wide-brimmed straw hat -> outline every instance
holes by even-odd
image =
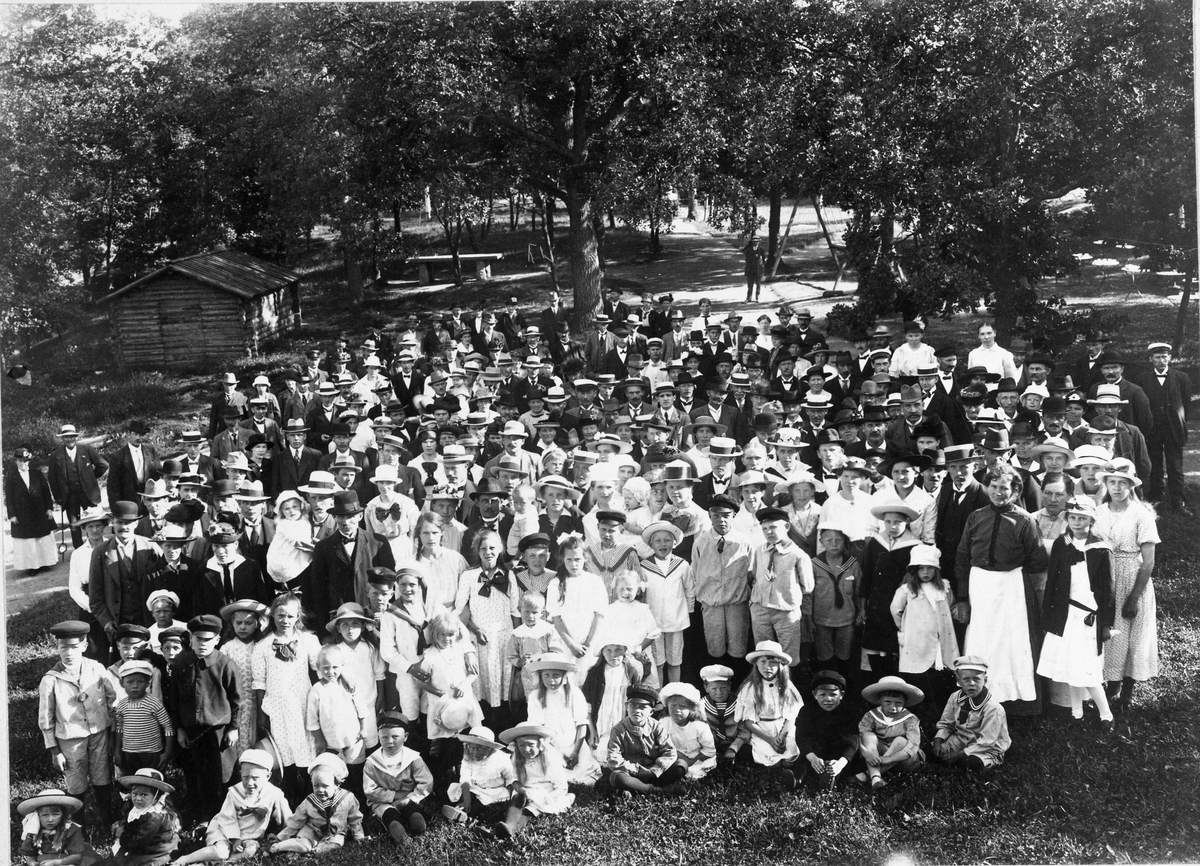
[[[924,698],[924,692],[919,688],[908,683],[900,677],[888,675],[882,678],[877,682],[864,688],[861,696],[870,703],[878,704],[880,695],[887,692],[898,692],[904,694],[906,699],[906,707],[911,707],[921,702]]]
[[[518,739],[529,737],[548,739],[553,739],[554,733],[549,727],[539,724],[523,723],[502,732],[499,736],[500,741],[507,745]]]
[[[148,768],[142,768],[132,775],[120,777],[117,782],[126,788],[138,785],[153,788],[167,794],[174,794],[175,788],[164,780],[163,774],[156,769]]]
[[[50,806],[57,806],[63,808],[69,815],[82,807],[82,801],[65,793],[61,789],[49,788],[39,792],[36,796],[28,798],[20,802],[17,807],[18,813],[23,816],[35,811],[40,808]]]
[[[755,651],[748,653],[745,657],[747,662],[752,663],[759,658],[768,657],[772,657],[781,661],[786,665],[790,665],[792,661],[791,656],[784,651],[780,643],[768,640],[758,642],[755,647]]]
[[[483,726],[477,726],[469,729],[467,733],[462,733],[456,734],[456,738],[465,744],[469,744],[483,746],[495,750],[502,750],[505,746],[496,740],[495,734],[490,728]]]

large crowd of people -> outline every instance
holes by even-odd
[[[22,802],[26,862],[96,853],[71,814],[94,795],[102,839],[113,824],[114,781],[131,792],[118,825],[114,862],[148,864],[238,860],[259,852],[324,851],[380,831],[403,845],[437,819],[514,839],[532,817],[571,809],[577,786],[600,785],[619,797],[678,794],[723,762],[774,778],[781,787],[886,786],[889,771],[919,772],[929,759],[990,773],[1010,747],[1007,716],[1049,711],[1108,736],[1159,668],[1153,572],[1160,510],[1190,517],[1181,468],[1191,387],[1162,342],[1135,352],[1092,333],[1075,364],[1013,341],[1005,348],[985,321],[975,347],[928,343],[921,322],[851,336],[849,349],[832,350],[808,309],[785,306],[748,324],[703,300],[689,317],[669,294],[630,303],[611,290],[583,335],[556,294],[538,315],[460,310],[306,352],[300,365],[244,383],[224,374],[205,429],[187,429],[163,455],[145,440],[151,425],[132,419],[116,456],[106,458],[65,424],[44,478],[19,446],[4,488],[17,568],[38,569],[57,561],[52,508],[60,504],[72,526],[69,590],[80,614],[53,629],[59,659],[40,684],[39,728],[64,787]],[[180,828],[200,827],[189,852],[178,847]]]

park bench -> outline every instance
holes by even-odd
[[[435,266],[441,264],[449,264],[453,262],[453,256],[447,254],[425,255],[417,256],[412,259],[418,266],[418,284],[427,285],[433,282],[433,271]],[[491,263],[502,259],[503,253],[471,253],[459,255],[459,261],[465,264],[470,263],[475,263],[477,278],[481,281],[491,280]]]

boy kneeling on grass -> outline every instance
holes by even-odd
[[[934,755],[952,765],[964,765],[973,772],[980,772],[1000,764],[1011,743],[1007,726],[1006,712],[1001,704],[992,698],[986,686],[988,665],[980,656],[968,655],[957,658],[953,664],[959,689],[950,696],[938,724],[932,747]]]

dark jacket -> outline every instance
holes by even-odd
[[[1106,542],[1091,537],[1081,553],[1064,536],[1054,541],[1050,551],[1047,581],[1043,598],[1042,623],[1046,632],[1062,636],[1070,609],[1071,573],[1072,566],[1081,555],[1086,561],[1090,587],[1096,601],[1095,613],[1097,626],[1112,627],[1115,621],[1115,604],[1112,571],[1112,550]],[[1097,627],[1097,653],[1103,652],[1103,644]]]
[[[109,464],[94,447],[77,442],[75,463],[85,498],[93,505],[98,505],[102,499],[98,479],[108,471]],[[69,491],[70,465],[65,446],[59,445],[51,455],[48,481],[56,502],[65,503]]]
[[[142,443],[140,447],[143,463],[143,474],[140,480],[134,466],[132,456],[128,445],[123,445],[110,465],[106,486],[110,504],[117,501],[131,501],[141,503],[140,495],[144,490],[144,480],[158,478],[160,468],[157,453],[151,446]]]
[[[130,566],[133,570],[132,580],[138,597],[132,601],[123,597],[124,590],[115,539],[106,539],[92,553],[88,589],[91,611],[103,627],[111,623],[120,625],[122,608],[137,611],[137,616],[129,617],[135,624],[150,625],[150,616],[144,605],[149,593],[147,589],[151,575],[157,573],[161,565],[161,554],[157,545],[143,537],[135,535],[132,540],[133,552]]]
[[[355,540],[353,561],[347,554],[341,533],[336,532],[316,544],[303,595],[305,609],[313,618],[312,626],[314,631],[324,627],[332,610],[347,602],[355,602],[367,606],[367,570],[372,567],[394,568],[395,562],[388,539],[360,528]]]
[[[29,487],[23,482],[14,465],[10,465],[6,468],[4,480],[4,496],[8,516],[17,520],[11,527],[12,537],[18,539],[44,538],[55,531],[55,521],[46,514],[52,510],[54,501],[48,481],[42,472],[31,467],[29,473]]]

